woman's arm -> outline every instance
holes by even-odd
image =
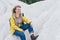
[[[24,16],[22,17],[24,22],[30,24],[32,22]]]

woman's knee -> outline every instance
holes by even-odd
[[[26,24],[26,26],[31,27],[31,25],[30,24]]]

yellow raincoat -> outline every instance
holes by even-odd
[[[15,30],[17,30],[21,32],[24,30],[20,28],[16,25],[15,19],[14,21],[14,16],[12,15],[9,21],[10,23],[10,33],[13,34]],[[22,18],[23,22],[28,23],[32,22],[24,16],[22,16]]]

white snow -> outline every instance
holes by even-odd
[[[33,4],[29,5],[20,1],[16,0],[0,0],[0,40],[20,40],[20,38],[15,36],[16,35],[11,36],[9,32],[10,27],[9,24],[9,19],[12,13],[12,8],[17,5],[20,5],[22,7],[22,11],[26,17],[30,19],[31,21],[32,19],[32,23],[35,33],[35,35],[39,35],[40,36],[36,39],[39,40],[60,40],[60,0],[47,0],[39,2],[37,2]],[[30,37],[30,36],[27,30],[25,32],[26,38],[27,40],[31,40]]]

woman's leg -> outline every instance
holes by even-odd
[[[34,32],[33,27],[30,26],[30,24],[25,24],[19,28],[22,28],[24,30],[28,29],[29,33]]]
[[[26,40],[25,35],[24,33],[17,30],[15,30],[14,35],[18,36],[22,39],[20,40]]]
[[[31,28],[30,24],[24,24],[24,25],[20,27],[24,30],[28,29],[28,30],[31,35],[31,40],[36,40],[36,39],[38,36],[39,35],[35,36],[34,35],[34,31],[32,27]]]

